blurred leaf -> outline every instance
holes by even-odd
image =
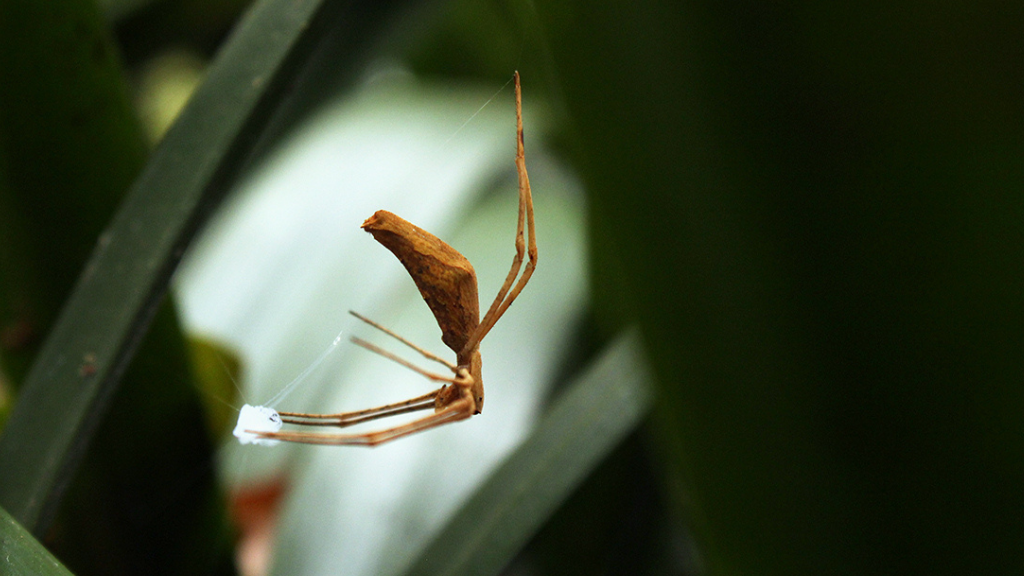
[[[109,34],[94,7],[89,2],[67,2],[58,9],[38,2],[4,2],[0,91],[0,135],[4,172],[0,190],[4,234],[0,296],[4,327],[3,360],[15,383],[20,382],[102,229],[116,209],[121,196],[142,167],[146,152]],[[151,329],[97,433],[98,439],[77,470],[59,479],[60,485],[71,484],[54,526],[47,534],[47,546],[81,574],[153,574],[230,572],[231,555],[224,516],[211,466],[212,446],[199,422],[200,410],[172,305],[162,305]],[[93,355],[80,358],[80,377],[87,379],[94,367]]]
[[[207,61],[195,53],[187,50],[171,48],[148,60],[137,74],[137,92],[136,99],[138,112],[150,142],[157,144],[185,106],[191,96],[202,81]]]
[[[672,574],[678,576],[697,574],[693,552],[693,543],[672,511],[661,475],[661,468],[651,447],[649,426],[643,424],[632,433],[587,476],[585,480],[545,523],[504,573],[518,573],[519,569],[536,574],[557,574],[561,576],[620,575],[640,576]]]
[[[560,504],[624,437],[638,426],[651,404],[644,364],[639,352],[637,339],[633,335],[621,337],[557,400],[527,440],[498,468],[418,557],[406,575],[498,574]]]
[[[47,545],[77,574],[233,574],[231,535],[214,469],[214,446],[203,419],[205,414],[189,366],[187,353],[174,310],[165,304],[160,308],[148,334],[126,374],[63,501],[59,514],[47,534]]]
[[[0,507],[0,560],[4,568],[3,573],[8,576],[71,576],[70,572],[55,558],[26,530],[22,527],[4,510]]]
[[[46,524],[110,397],[159,304],[168,280],[187,243],[221,197],[254,145],[256,135],[266,124],[306,58],[342,8],[351,7],[364,11],[350,21],[355,25],[368,26],[387,13],[375,3],[300,2],[268,1],[257,4],[245,17],[212,66],[207,79],[155,153],[103,237],[34,365],[0,443],[0,502],[25,524],[38,531]]]
[[[141,168],[147,153],[145,141],[135,119],[113,43],[95,7],[87,0],[69,1],[57,8],[26,0],[13,0],[0,5],[0,228],[4,245],[0,259],[0,321],[3,327],[3,367],[16,386],[24,380],[30,364],[96,241],[128,186]]]
[[[219,438],[232,426],[237,418],[237,411],[234,407],[238,395],[237,382],[241,381],[241,361],[238,356],[226,346],[212,340],[194,336],[189,338],[189,351],[195,372],[196,383],[203,393],[201,399],[205,407],[207,429],[213,438]]]
[[[487,78],[494,82],[505,82],[522,60],[524,51],[535,48],[523,33],[522,2],[482,2],[470,0],[453,0],[448,2],[443,13],[434,19],[432,26],[418,29],[419,34],[411,34],[404,55],[412,67],[422,74],[443,74],[449,78],[468,77],[476,79]],[[540,98],[541,92],[533,88],[530,93],[535,101]],[[538,82],[534,77],[532,85],[537,86]]]
[[[953,4],[896,2],[844,5],[809,2],[678,3],[654,0],[637,7],[612,1],[537,3],[574,122],[577,160],[591,197],[595,272],[596,301],[602,312],[638,317],[659,385],[658,421],[677,501],[694,527],[707,569],[711,574],[1016,573],[1024,562],[1024,386],[1024,319],[1022,239],[1024,172],[1024,44],[1020,41],[1024,7],[1000,2]]]

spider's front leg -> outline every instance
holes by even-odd
[[[462,356],[476,349],[485,337],[521,292],[529,281],[536,267],[538,256],[535,229],[534,209],[530,184],[525,162],[525,146],[523,129],[520,78],[517,71],[514,76],[517,130],[517,151],[515,161],[517,171],[519,194],[519,207],[515,245],[516,253],[509,271],[502,286],[483,318],[466,341],[461,350],[457,351]],[[526,267],[517,281],[524,257],[527,259]]]

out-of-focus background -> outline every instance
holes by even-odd
[[[1024,555],[1024,7],[1002,3],[700,3],[551,0],[397,2],[74,0],[57,5],[11,0],[0,6],[0,415],[7,423],[0,445],[0,504],[75,574],[765,574],[1020,573]],[[347,313],[355,309],[439,354],[447,354],[432,317],[401,265],[358,227],[375,209],[389,209],[449,242],[475,265],[485,309],[513,261],[517,208],[512,75],[522,73],[527,162],[534,194],[540,260],[533,280],[482,345],[487,403],[481,416],[376,448],[239,445],[228,435],[241,404],[270,404],[281,410],[336,413],[424,394],[431,383],[346,341],[352,335],[401,350]],[[99,281],[127,287],[136,270],[152,275],[150,304],[73,297]],[[109,384],[89,392],[87,417],[61,413],[61,401],[93,377]],[[188,182],[193,173],[208,191],[198,203],[161,182]],[[91,331],[111,336],[119,368],[89,347]],[[42,438],[68,421],[81,422],[62,432],[66,454]],[[222,119],[249,105],[245,125],[221,132]],[[128,328],[106,328],[126,313],[140,318]],[[193,216],[178,227],[160,228],[187,208]],[[276,69],[260,58],[288,45]],[[171,246],[150,262],[147,245]],[[121,249],[123,267],[103,256]]]

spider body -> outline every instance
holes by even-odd
[[[410,223],[391,212],[379,210],[360,226],[396,256],[409,273],[434,316],[442,333],[442,342],[455,352],[457,366],[465,368],[474,380],[472,395],[475,405],[473,414],[481,414],[484,397],[479,346],[464,350],[470,337],[479,326],[479,312],[477,278],[472,265],[462,254],[429,232]],[[438,412],[460,396],[450,392],[438,395],[436,406]]]

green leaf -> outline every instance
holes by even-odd
[[[108,223],[124,193],[143,166],[148,152],[128,95],[128,89],[111,35],[90,0],[72,0],[61,4],[59,8],[25,0],[14,0],[0,4],[0,219],[0,318],[3,328],[3,368],[16,388],[24,379],[44,335],[55,320],[101,231]]]
[[[1019,3],[819,2],[645,2],[640,9],[615,0],[537,2],[577,136],[578,167],[590,194],[598,313],[618,311],[639,321],[659,389],[656,426],[666,447],[666,464],[710,574],[1015,574],[1024,563],[1024,353],[1024,259],[1021,254],[1024,207],[1024,52],[1019,34],[1024,8]]]
[[[89,0],[68,1],[57,8],[39,3],[15,0],[0,7],[0,141],[4,142],[0,163],[0,227],[3,235],[0,262],[0,323],[4,328],[2,356],[4,374],[17,389],[97,240],[148,155],[132,106],[111,35]],[[167,300],[159,312],[78,470],[63,481],[70,484],[53,529],[47,532],[48,548],[78,573],[145,574],[206,573],[214,566],[230,569],[231,557],[222,503],[212,471],[213,450],[208,436],[198,424],[201,409],[171,302]],[[182,474],[189,477],[188,497],[179,497]],[[206,542],[202,548],[187,546],[193,540]],[[82,358],[87,373],[90,361]]]
[[[71,296],[30,371],[0,443],[0,502],[27,527],[39,531],[45,527],[75,466],[159,304],[178,259],[210,211],[217,204],[255,146],[256,136],[266,127],[305,60],[347,3],[320,1],[267,1],[254,5],[219,54],[205,81],[152,157],[94,251]],[[388,13],[375,2],[356,3],[351,25],[368,27]]]
[[[72,574],[61,563],[49,553],[43,545],[39,542],[12,517],[4,509],[0,508],[0,566],[3,566],[3,574],[10,576],[69,576]]]
[[[193,336],[188,339],[189,354],[191,358],[196,382],[203,392],[201,398],[203,402],[207,428],[212,438],[219,438],[232,427],[237,417],[236,402],[238,393],[236,382],[240,379],[241,361],[237,353],[227,345],[215,340],[198,336]]]
[[[612,449],[637,427],[652,405],[652,396],[637,338],[630,334],[617,339],[559,398],[528,438],[487,480],[420,554],[406,574],[410,576],[427,575],[497,575],[555,510]]]

